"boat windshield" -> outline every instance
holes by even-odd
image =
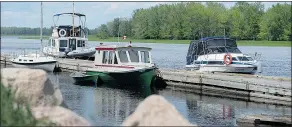
[[[251,58],[248,58],[244,56],[238,56],[239,61],[250,61]]]
[[[121,64],[122,63],[127,63],[128,62],[127,51],[118,51],[119,56]]]
[[[128,51],[130,58],[131,62],[139,62],[139,55],[137,50],[130,50]]]

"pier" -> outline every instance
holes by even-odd
[[[174,90],[185,91],[203,95],[214,96],[236,99],[255,102],[272,104],[279,105],[291,106],[291,79],[287,78],[271,77],[267,76],[247,75],[243,74],[223,73],[205,73],[193,71],[179,70],[175,70],[159,68],[163,79],[168,85],[167,88]],[[59,58],[56,67],[56,71],[68,71],[72,72],[77,71],[83,71],[94,66],[94,61],[74,59]],[[1,56],[1,64],[5,66],[11,64],[9,57],[5,56]]]

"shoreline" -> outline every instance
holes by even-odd
[[[236,42],[238,46],[258,46],[277,47],[291,47],[291,42],[289,41],[267,41],[263,40],[263,41],[244,40],[240,40]],[[118,41],[122,42],[129,42],[131,41],[133,43],[137,42],[142,43],[152,43],[171,44],[190,44],[191,40],[165,40],[147,39],[134,39],[128,38],[124,40],[121,39]],[[101,39],[94,36],[96,35],[89,35],[88,37],[88,41],[92,41],[107,42],[117,42],[118,40],[117,37],[112,37],[105,39]],[[4,36],[10,36],[17,37],[20,39],[39,39],[41,38],[37,35],[33,36],[34,35],[1,35]],[[48,40],[49,36],[43,36],[44,41],[45,40]]]

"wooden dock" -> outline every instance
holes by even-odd
[[[291,106],[291,78],[281,78],[264,76],[248,75],[241,74],[219,73],[202,73],[193,71],[164,69],[160,68],[161,73],[164,80],[168,85],[168,88],[176,90],[191,92],[204,95],[224,97],[249,101],[265,103],[281,105]],[[58,59],[57,68],[62,71],[83,71],[94,66],[94,62],[86,60],[66,59]],[[1,57],[1,64],[9,64],[7,57],[6,59]]]
[[[262,125],[279,126],[291,127],[292,126],[291,121],[291,116],[276,116],[264,115],[258,114],[260,115],[248,115],[237,119],[236,121],[239,126],[258,126]]]

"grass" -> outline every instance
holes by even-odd
[[[15,100],[13,91],[10,89],[3,86],[1,82],[1,126],[55,126],[55,124],[44,120],[36,120],[32,114],[28,104],[24,103],[21,103]]]
[[[265,40],[261,41],[245,40],[236,41],[239,46],[262,46],[279,47],[291,47],[291,42],[289,41],[267,41]],[[174,44],[189,44],[191,40],[166,40],[148,39],[134,39],[128,38],[125,40],[120,39],[119,41],[122,42],[127,42],[132,41],[132,43],[138,42],[143,43],[157,43]],[[118,41],[117,37],[112,37],[105,39],[101,39],[97,37],[94,35],[89,35],[88,40],[90,41],[107,42],[116,42]],[[18,38],[23,39],[38,39],[41,37],[37,36],[21,36]],[[48,36],[44,36],[43,39],[47,39],[50,37]]]

